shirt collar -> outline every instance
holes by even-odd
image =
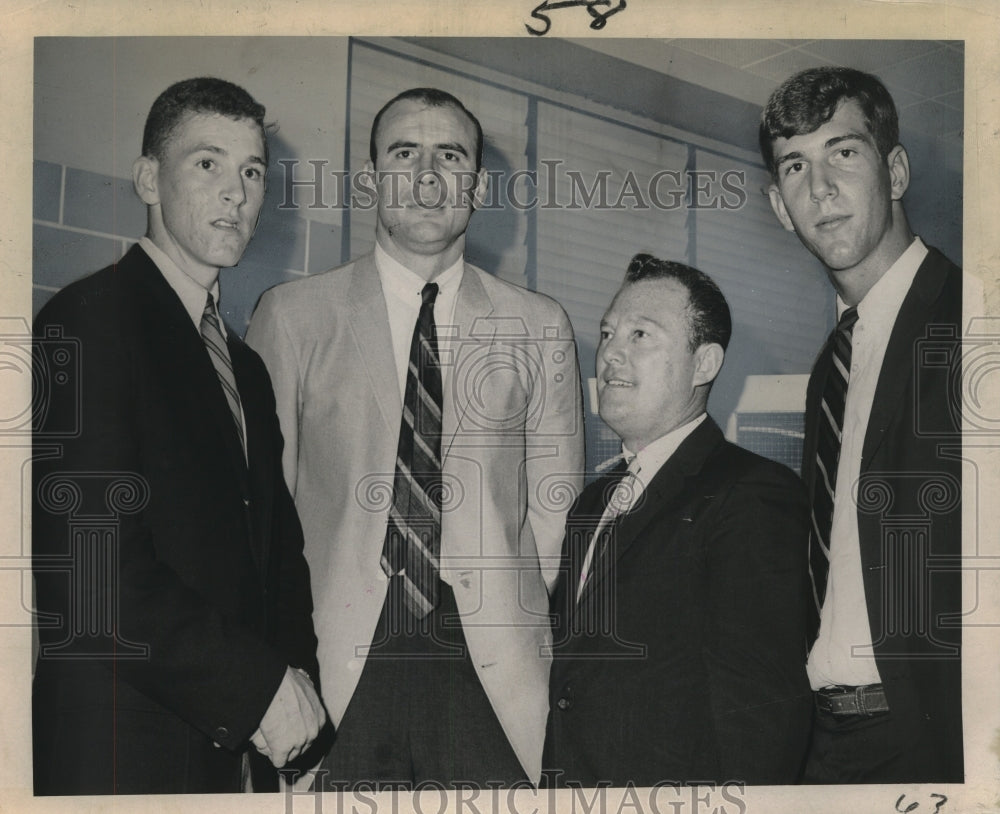
[[[707,413],[702,413],[694,419],[651,442],[642,449],[635,453],[622,444],[622,453],[626,461],[629,461],[629,468],[644,484],[648,484],[652,478],[674,453],[680,445],[707,417]]]
[[[886,317],[896,315],[911,285],[919,267],[928,253],[928,249],[919,237],[915,237],[908,247],[872,287],[857,306],[859,321],[865,320],[890,325],[895,321]],[[837,295],[837,313],[838,319],[849,306]]]
[[[400,296],[412,298],[415,294],[418,299],[421,291],[428,281],[409,269],[394,258],[376,241],[374,253],[376,265],[383,287]],[[464,255],[460,255],[454,263],[431,280],[439,286],[439,294],[459,284],[464,270]]]
[[[218,310],[220,288],[217,278],[210,290],[206,290],[203,286],[187,274],[145,235],[137,242],[151,259],[167,282],[180,299],[186,311],[199,331],[206,303],[207,294],[211,291]],[[226,332],[222,319],[219,324],[225,337]]]

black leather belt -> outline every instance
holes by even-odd
[[[816,707],[819,711],[835,715],[871,715],[877,713],[890,711],[882,683],[862,686],[837,686],[822,688],[814,693]]]

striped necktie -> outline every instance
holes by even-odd
[[[602,515],[594,531],[582,566],[575,599],[579,603],[586,585],[594,574],[598,572],[609,549],[610,538],[618,518],[629,511],[635,503],[642,487],[637,478],[641,470],[636,457],[633,456],[623,477],[616,483]]]
[[[441,425],[443,396],[440,363],[434,317],[434,305],[438,291],[438,284],[428,283],[421,292],[422,302],[411,343],[393,487],[393,498],[381,561],[383,569],[390,577],[398,575],[404,580],[406,606],[416,618],[422,619],[435,608],[438,602],[440,585],[439,570],[442,486],[441,465]]]
[[[823,390],[819,420],[809,550],[809,569],[813,590],[814,606],[811,610],[809,622],[809,641],[813,642],[818,634],[820,610],[825,596],[830,554],[830,540],[846,398],[850,374],[852,350],[852,332],[858,317],[857,308],[851,307],[843,312],[833,335],[833,350],[831,364]]]
[[[227,400],[237,430],[242,450],[246,450],[245,440],[240,399],[226,342],[222,334],[213,296],[209,291],[200,326],[201,334]]]

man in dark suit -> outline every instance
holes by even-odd
[[[148,117],[132,180],[148,211],[148,233],[115,264],[66,287],[43,308],[35,322],[37,410],[33,495],[33,556],[40,643],[33,688],[34,790],[42,794],[234,792],[251,787],[277,790],[277,776],[260,754],[279,767],[308,747],[326,718],[313,685],[317,672],[310,592],[301,529],[281,473],[282,444],[269,377],[260,358],[220,322],[218,311],[218,268],[237,264],[255,228],[263,198],[266,161],[264,110],[244,89],[219,79],[203,78],[176,83],[157,98]]]
[[[876,77],[848,68],[816,68],[794,75],[775,91],[764,110],[760,131],[761,152],[773,176],[769,199],[777,216],[825,266],[837,294],[838,326],[819,355],[808,386],[803,472],[812,503],[812,524],[808,543],[812,589],[808,671],[816,702],[816,723],[805,774],[807,783],[963,781],[960,651],[961,582],[955,563],[961,555],[960,418],[949,377],[956,376],[962,309],[961,269],[912,234],[902,203],[910,179],[909,157],[899,142],[896,108],[890,95]]]
[[[622,439],[625,462],[588,486],[568,513],[563,566],[554,596],[555,631],[545,763],[549,780],[558,785],[652,785],[663,782],[738,781],[749,783],[788,783],[796,781],[807,742],[811,702],[803,660],[807,590],[803,539],[808,516],[801,482],[784,467],[728,443],[705,410],[711,386],[722,365],[731,330],[730,310],[719,288],[698,269],[637,254],[602,323],[596,373],[600,416]]]

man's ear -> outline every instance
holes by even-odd
[[[887,157],[887,163],[891,184],[891,196],[893,201],[900,201],[909,185],[910,175],[908,156],[905,149],[902,145],[896,145]]]
[[[768,188],[768,194],[771,207],[779,221],[786,230],[794,232],[794,226],[789,216],[777,184],[771,183]]]
[[[132,170],[133,184],[136,192],[145,205],[151,206],[159,203],[158,182],[158,160],[141,155],[133,164]]]
[[[489,186],[489,176],[484,166],[477,172],[477,182],[473,199],[473,204],[475,209],[479,209],[486,203]]]
[[[706,343],[698,347],[695,352],[695,369],[693,381],[693,387],[712,383],[719,373],[724,362],[724,349],[717,343]]]

